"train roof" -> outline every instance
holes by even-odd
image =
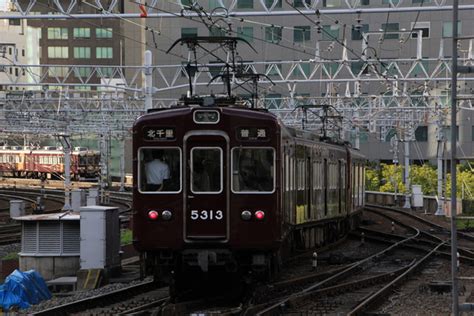
[[[169,118],[174,116],[178,116],[182,115],[189,114],[196,110],[218,110],[224,115],[228,114],[231,115],[238,115],[244,117],[249,117],[257,119],[271,119],[277,122],[278,118],[272,113],[265,109],[255,108],[251,108],[240,106],[178,106],[174,107],[166,108],[161,108],[149,110],[149,112],[137,118],[134,124],[140,124],[140,123],[159,118]]]

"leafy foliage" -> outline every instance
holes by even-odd
[[[133,239],[132,232],[130,229],[122,229],[121,232],[121,245],[126,245],[131,244]]]
[[[370,191],[395,192],[395,187],[400,194],[406,192],[403,180],[404,166],[381,164],[379,169],[373,168],[366,170],[366,189]],[[418,184],[422,186],[423,195],[437,195],[437,171],[435,167],[426,164],[422,166],[410,165],[410,184]],[[474,199],[474,173],[471,169],[464,166],[457,166],[457,196],[466,199]],[[446,193],[449,198],[450,190],[451,185],[450,174],[447,174]]]
[[[18,259],[19,257],[17,252],[11,252],[7,254],[1,259],[4,260]]]

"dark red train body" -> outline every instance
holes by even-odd
[[[147,270],[164,279],[173,271],[175,276],[194,269],[202,271],[225,270],[231,272],[274,272],[288,253],[296,248],[311,248],[336,240],[356,225],[363,205],[364,169],[365,160],[361,154],[345,145],[322,142],[315,134],[285,127],[274,115],[266,111],[237,107],[178,107],[151,112],[139,118],[133,127],[134,177],[133,224],[134,246],[146,256]],[[159,186],[148,184],[147,165],[156,153],[168,167],[165,178]]]
[[[24,146],[2,146],[0,149],[0,173],[4,176],[11,176],[31,178],[45,178],[59,177],[63,176],[65,171],[64,160],[64,153],[62,149],[47,146],[42,148],[38,147]],[[81,147],[76,147],[71,151],[70,160],[70,172],[73,179],[90,178],[96,178],[100,172],[100,152]]]

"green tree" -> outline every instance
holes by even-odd
[[[422,186],[422,191],[424,195],[437,195],[437,170],[433,167],[427,164],[420,166],[410,166],[410,178],[411,184],[417,184]]]

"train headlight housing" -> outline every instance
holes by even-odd
[[[251,219],[252,215],[252,213],[250,211],[246,210],[241,213],[241,217],[242,219],[247,221]]]
[[[255,212],[255,218],[258,220],[263,220],[265,216],[265,215],[264,211],[260,210],[259,210]]]
[[[162,212],[162,216],[163,220],[166,220],[167,221],[171,219],[172,217],[172,213],[168,210],[166,210]]]
[[[159,215],[157,211],[153,210],[150,210],[148,213],[148,218],[151,220],[157,220]]]

